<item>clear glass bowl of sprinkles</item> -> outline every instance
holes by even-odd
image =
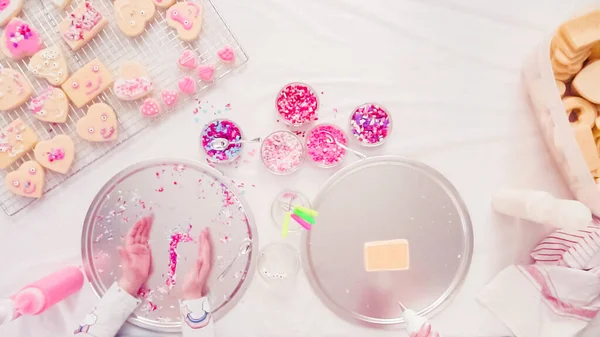
[[[265,138],[261,144],[260,153],[262,161],[267,169],[274,174],[279,175],[285,175],[290,174],[296,171],[304,161],[305,149],[303,143],[299,137],[291,131],[280,130],[272,133]]]
[[[350,132],[361,145],[368,147],[373,147],[381,145],[386,141],[392,130],[392,121],[391,116],[383,106],[375,103],[366,103],[355,108],[349,119]]]
[[[207,159],[216,163],[230,163],[240,156],[243,144],[230,144],[223,150],[217,150],[212,147],[211,143],[214,139],[223,138],[231,142],[243,140],[243,135],[241,130],[237,124],[228,119],[217,119],[208,123],[204,128],[201,135],[201,146],[207,156]]]
[[[319,105],[319,100],[317,95],[313,88],[304,83],[298,82],[293,82],[284,86],[277,95],[275,101],[275,106],[278,113],[284,122],[285,123],[292,126],[300,126],[310,122],[317,118],[317,112]]]
[[[330,168],[338,165],[342,162],[346,155],[346,150],[339,146],[332,140],[336,140],[343,145],[347,145],[347,138],[343,130],[337,126],[332,124],[318,124],[307,132],[306,141],[307,156],[319,166],[325,168]]]

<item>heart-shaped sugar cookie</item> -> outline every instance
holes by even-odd
[[[147,96],[153,89],[153,83],[145,69],[140,63],[132,61],[122,63],[119,72],[120,74],[118,79],[114,81],[113,91],[119,99],[129,101],[138,99]]]
[[[174,90],[170,90],[166,89],[162,91],[162,99],[166,106],[170,107],[174,106],[177,102],[178,98],[178,92]]]
[[[116,20],[119,27],[124,34],[130,37],[134,37],[143,33],[148,23],[153,19],[156,12],[155,6],[152,0],[116,0],[113,5],[114,7]]]
[[[200,79],[205,82],[211,82],[213,79],[215,70],[214,66],[210,65],[201,65],[197,67],[197,72]]]
[[[160,104],[156,99],[152,98],[148,98],[146,99],[145,99],[141,107],[140,108],[141,113],[145,116],[150,117],[157,115],[161,113],[161,109]]]
[[[45,181],[45,173],[43,167],[35,161],[27,161],[21,165],[18,169],[7,174],[6,179],[5,179],[7,188],[13,193],[21,196],[33,198],[39,198],[43,193]]]
[[[224,62],[227,63],[231,63],[235,62],[235,53],[231,46],[225,46],[217,52],[218,57]]]
[[[69,109],[69,101],[66,95],[61,89],[49,86],[46,90],[36,97],[33,97],[28,105],[31,111],[37,119],[47,122],[56,123],[63,123],[67,120]]]
[[[184,69],[193,69],[197,66],[198,62],[195,53],[190,50],[186,49],[181,54],[178,60],[178,64],[180,68]]]
[[[108,105],[104,103],[96,103],[89,108],[87,114],[78,121],[76,129],[79,136],[84,139],[93,142],[105,142],[117,139],[117,118],[113,109]]]
[[[29,61],[29,68],[35,77],[46,79],[51,85],[58,86],[64,83],[70,75],[67,62],[60,48],[55,46],[44,49],[36,53]]]
[[[58,135],[50,140],[39,142],[36,146],[34,151],[35,159],[43,166],[48,169],[64,174],[69,170],[73,162],[74,156],[74,144],[71,138],[66,135]]]

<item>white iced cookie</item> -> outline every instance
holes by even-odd
[[[20,119],[16,119],[6,127],[0,130],[0,169],[4,169],[13,163],[34,147],[38,140],[37,136],[33,130]]]
[[[71,2],[71,0],[51,0],[52,4],[57,8],[61,9],[65,9]]]
[[[113,84],[113,78],[109,71],[104,64],[97,59],[94,59],[74,73],[66,82],[62,84],[62,88],[64,91],[75,105],[80,108],[91,101]]]
[[[147,96],[153,89],[153,84],[151,79],[142,65],[136,62],[129,61],[122,64],[119,71],[119,77],[114,81],[113,92],[119,99],[129,101],[138,99]]]
[[[39,142],[35,147],[34,154],[36,161],[44,167],[50,170],[64,174],[68,172],[73,162],[75,149],[72,139],[67,135],[58,135],[49,140]]]
[[[203,8],[201,3],[189,2],[178,2],[169,8],[167,12],[167,25],[176,29],[181,40],[186,41],[192,41],[198,38],[201,31],[203,19]]]
[[[32,26],[29,23],[18,18],[13,18],[8,23],[4,29],[0,38],[0,50],[8,57],[14,60],[19,60],[25,57],[31,56],[38,52],[43,46],[41,38],[38,31]]]
[[[46,79],[51,85],[58,86],[65,82],[69,75],[69,71],[66,59],[59,47],[49,47],[36,53],[30,60],[28,66],[30,70],[36,77]]]
[[[0,3],[0,26],[3,26],[14,17],[20,13],[23,4],[23,0],[2,0]]]
[[[67,44],[73,51],[77,51],[97,35],[108,23],[107,18],[102,15],[89,1],[85,1],[61,22],[58,27],[60,34]]]
[[[155,6],[152,0],[116,0],[114,3],[114,7],[116,20],[119,27],[124,34],[131,37],[137,36],[143,33],[147,25],[153,18],[156,12]]]
[[[108,105],[104,103],[98,103],[91,106],[88,110],[87,114],[77,122],[76,130],[80,137],[91,142],[103,142],[115,140],[117,137],[117,119],[114,110]]]
[[[17,108],[29,99],[33,92],[31,86],[21,73],[9,68],[0,68],[0,110],[9,110]]]
[[[69,110],[69,101],[65,93],[59,88],[49,86],[46,90],[39,95],[32,98],[28,105],[30,110],[36,118],[42,121],[53,123],[63,123],[67,121]]]
[[[43,167],[35,161],[27,161],[21,165],[18,169],[12,172],[8,173],[5,180],[7,188],[14,194],[26,197],[34,198],[38,198],[42,196],[45,183],[45,173]]]
[[[154,3],[157,7],[162,8],[168,8],[174,4],[176,0],[153,0]]]

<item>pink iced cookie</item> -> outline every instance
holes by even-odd
[[[197,73],[200,79],[205,82],[210,82],[212,81],[214,76],[215,70],[214,66],[210,65],[199,65],[197,69]]]
[[[177,102],[178,98],[178,92],[174,90],[170,90],[166,89],[162,91],[162,99],[166,106],[170,107],[174,106]]]
[[[217,53],[218,57],[224,62],[227,63],[234,63],[235,61],[235,53],[231,46],[225,46],[224,48],[220,49]]]
[[[161,109],[160,104],[156,99],[152,98],[148,98],[146,99],[145,99],[141,107],[140,108],[141,113],[145,116],[150,117],[157,115],[161,113]]]
[[[2,34],[2,38],[0,42],[0,48],[4,54],[14,60],[19,60],[25,57],[34,55],[36,53],[44,46],[38,31],[26,22],[18,18],[12,18],[6,26]]]
[[[178,64],[180,68],[184,69],[193,69],[197,67],[198,63],[196,56],[191,50],[190,50],[185,49],[181,54],[178,60]]]
[[[192,77],[188,76],[185,76],[179,80],[178,84],[179,88],[183,93],[190,94],[194,94],[196,91],[196,82]]]

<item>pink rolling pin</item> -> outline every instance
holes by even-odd
[[[401,308],[403,313],[403,317],[406,324],[406,329],[410,335],[410,337],[441,337],[438,333],[433,330],[427,319],[417,314],[415,311],[404,306],[401,302],[397,301]]]
[[[15,309],[19,315],[37,315],[43,312],[55,304],[65,299],[74,293],[80,290],[83,285],[84,278],[83,274],[79,268],[73,266],[69,266],[55,272],[25,287],[13,297]]]

